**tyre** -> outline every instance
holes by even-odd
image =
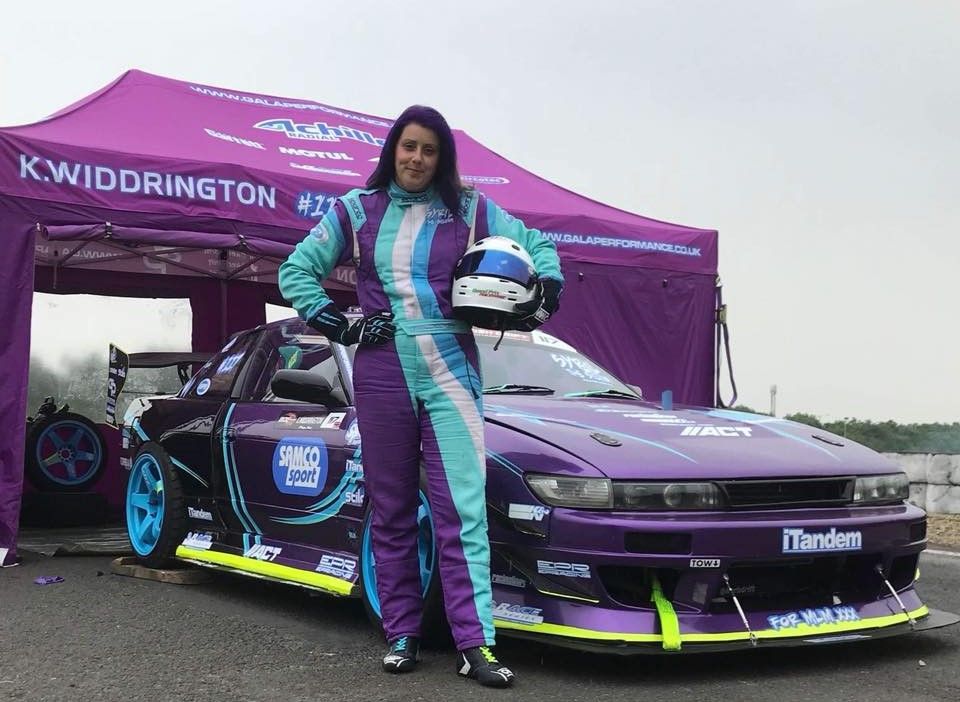
[[[96,425],[84,416],[69,411],[39,418],[31,423],[26,439],[25,452],[25,473],[28,480],[41,492],[80,492],[89,491],[102,475],[106,464],[105,442]]]
[[[154,442],[147,442],[141,447],[133,461],[127,486],[125,508],[128,538],[135,555],[147,566],[157,568],[167,565],[187,532],[187,519],[182,487],[177,473],[164,449]]]
[[[427,644],[445,645],[451,638],[444,611],[432,512],[425,492],[422,488],[419,492],[418,517],[418,552],[420,565],[421,591],[424,600],[422,622],[421,637]],[[382,632],[381,606],[376,586],[376,566],[373,553],[371,532],[372,522],[372,511],[368,505],[364,521],[361,543],[360,568],[361,597],[368,617],[375,627]]]

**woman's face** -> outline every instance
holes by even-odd
[[[419,192],[428,188],[432,181],[436,172],[439,156],[439,140],[433,131],[415,123],[411,123],[405,126],[397,143],[395,154],[396,183],[407,192]]]

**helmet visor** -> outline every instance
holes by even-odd
[[[526,287],[535,281],[535,271],[519,256],[504,251],[494,250],[478,250],[465,255],[458,265],[455,273],[455,277],[474,275],[493,276],[508,279]]]

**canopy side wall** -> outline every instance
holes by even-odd
[[[27,397],[33,284],[33,238],[25,234],[31,222],[16,219],[0,198],[0,234],[5,242],[3,264],[0,268],[0,319],[5,320],[6,336],[5,343],[0,344],[0,549],[15,550],[23,484],[24,466],[24,439]]]
[[[658,401],[663,390],[671,389],[676,402],[708,406],[713,403],[715,276],[642,268],[622,267],[570,261],[562,256],[566,283],[559,312],[544,329],[568,342],[626,381],[641,386],[647,399]]]

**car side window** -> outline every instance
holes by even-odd
[[[270,382],[277,371],[283,369],[309,370],[322,376],[329,382],[334,391],[333,395],[346,405],[346,398],[340,373],[329,342],[326,338],[309,329],[284,327],[268,334],[257,352],[265,352],[266,359],[260,377],[253,386],[249,396],[250,400],[262,402],[291,402],[291,400],[276,397],[270,389]]]
[[[192,377],[180,392],[181,397],[210,400],[224,400],[229,396],[232,386],[243,363],[253,337],[251,332],[236,335]]]

